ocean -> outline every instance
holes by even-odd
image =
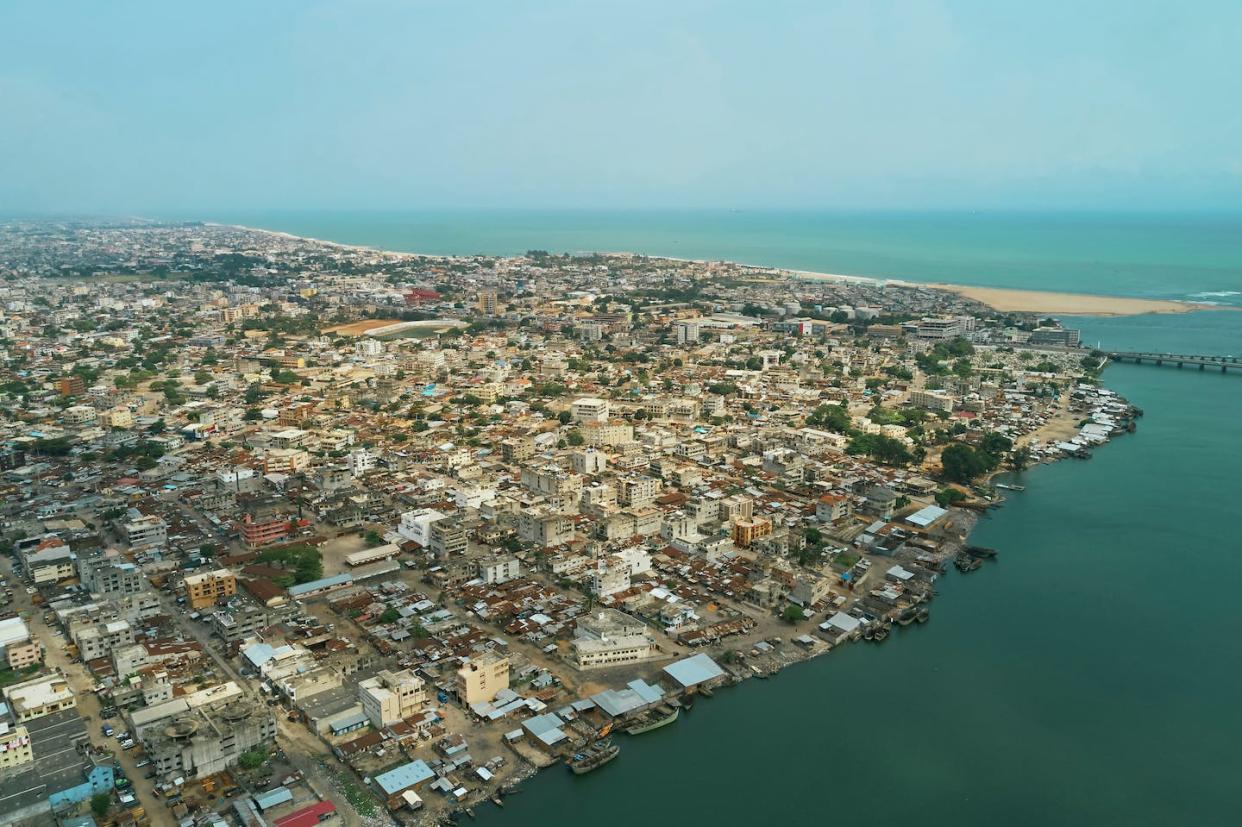
[[[1023,289],[1091,293],[1242,306],[1242,214],[1169,215],[1081,213],[849,213],[802,211],[581,211],[293,212],[235,213],[196,217],[281,231],[327,240],[410,252],[507,255],[538,249],[554,252],[629,252],[697,259],[725,259],[745,263],[840,274]]]
[[[1093,458],[1028,469],[1004,506],[981,520],[973,540],[999,550],[999,559],[966,576],[952,571],[941,580],[928,624],[898,630],[880,647],[861,643],[702,700],[674,725],[636,738],[619,737],[622,755],[598,772],[579,778],[556,766],[534,778],[500,810],[483,804],[478,822],[516,827],[549,825],[829,823],[958,827],[1008,825],[1221,825],[1237,823],[1242,626],[1233,591],[1242,580],[1242,545],[1232,524],[1242,495],[1241,374],[1113,364],[1103,381],[1146,411],[1137,431],[1096,450]],[[845,216],[796,214],[564,214],[217,216],[213,218],[344,242],[438,253],[625,250],[872,276],[1238,304],[1242,281],[1242,223],[1238,218],[1099,216]],[[1075,319],[1087,342],[1112,349],[1242,354],[1242,312]]]

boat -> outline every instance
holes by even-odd
[[[568,759],[566,763],[570,770],[577,775],[588,773],[613,760],[619,752],[619,747],[615,746],[609,738],[588,745]]]
[[[982,566],[982,559],[963,553],[959,553],[956,557],[954,562],[955,566],[959,571],[964,573],[977,570]]]
[[[709,697],[709,698],[713,696],[713,690],[708,687],[708,686],[704,685],[697,688],[698,693],[705,697]]]
[[[1025,490],[1025,487],[1021,485],[1010,484],[1006,483],[996,483],[996,487],[1004,490],[1021,492]]]
[[[498,794],[492,796],[490,800],[496,806],[503,809],[504,805],[501,796]]]
[[[640,719],[634,724],[625,730],[630,736],[642,734],[662,727],[672,723],[678,719],[680,711],[680,707],[673,707],[666,705],[661,705],[651,714]]]

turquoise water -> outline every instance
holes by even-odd
[[[1238,692],[1242,679],[1236,588],[1242,581],[1242,549],[1231,521],[1239,506],[1242,440],[1236,432],[1242,377],[1116,364],[1106,371],[1107,384],[1147,410],[1137,431],[1097,450],[1094,459],[1034,468],[1020,476],[1026,488],[978,525],[976,541],[1000,550],[999,560],[970,575],[947,574],[927,625],[901,629],[881,647],[861,643],[794,667],[767,682],[751,681],[703,700],[675,726],[622,742],[622,756],[598,772],[578,779],[558,766],[545,771],[499,813],[488,804],[479,819],[496,825],[771,824],[1066,825],[1222,825],[1238,823],[1236,791],[1241,768]],[[1146,320],[1086,320],[1087,331],[1143,349],[1175,349],[1189,330],[1212,353],[1236,346],[1238,326],[1208,334],[1202,317],[1236,314],[1192,314]]]
[[[849,213],[796,211],[587,211],[329,212],[236,213],[207,216],[212,220],[275,229],[316,238],[397,250],[443,254],[514,254],[537,248],[557,252],[623,251],[691,258],[718,259],[832,273],[1004,287],[1216,302],[1242,306],[1242,214],[1120,215],[1099,214]]]
[[[1097,450],[1092,460],[1029,469],[1004,508],[982,519],[974,538],[1001,551],[999,560],[970,575],[946,575],[928,625],[898,630],[883,646],[856,645],[705,700],[673,726],[622,743],[622,756],[595,774],[577,778],[557,766],[536,777],[500,812],[485,804],[480,822],[511,825],[756,824],[1081,825],[1236,825],[1242,669],[1236,590],[1242,579],[1242,543],[1233,524],[1242,500],[1242,374],[1199,373],[1151,366],[1113,365],[1104,381],[1147,411],[1137,431]],[[1236,302],[1242,289],[1242,223],[1237,218],[888,216],[809,214],[471,214],[428,215],[285,215],[212,217],[344,242],[439,253],[616,250],[736,260],[806,269],[998,286]],[[1108,348],[1224,354],[1242,354],[1242,312],[1077,320],[1087,342]]]

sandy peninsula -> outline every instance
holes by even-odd
[[[1220,306],[1167,300],[1159,300],[1100,295],[984,287],[892,279],[883,279],[801,271],[784,271],[796,277],[817,280],[876,284],[949,291],[987,305],[999,311],[1056,315],[1125,316],[1155,313],[1184,313],[1199,310],[1221,310]]]
[[[1070,293],[1063,293],[943,284],[926,284],[931,288],[950,291],[987,305],[1002,312],[1020,312],[1060,315],[1123,316],[1153,313],[1185,313],[1197,310],[1220,309],[1213,306],[1184,302]]]

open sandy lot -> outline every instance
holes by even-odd
[[[371,330],[399,323],[400,319],[368,319],[342,325],[338,325],[324,330],[328,333],[336,333],[343,336],[361,336]]]

